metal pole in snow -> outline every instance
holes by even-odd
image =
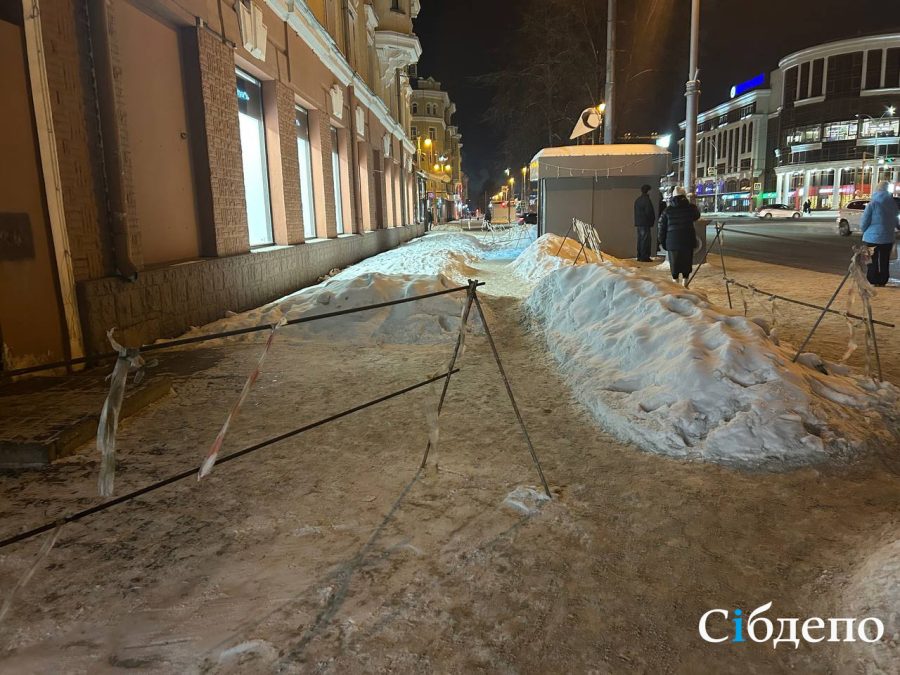
[[[503,381],[518,422],[526,441],[531,457],[540,477],[544,489],[548,499],[552,499],[552,494],[544,474],[540,463],[515,399],[507,376],[501,361],[495,344],[478,297],[477,292],[474,292],[474,303],[482,322],[486,336]]]
[[[700,89],[698,61],[699,51],[699,28],[700,0],[692,0],[690,48],[690,61],[688,79],[686,83],[686,113],[684,151],[685,155],[683,185],[689,195],[693,195],[695,190],[696,173],[697,118]]]
[[[848,269],[841,282],[831,297],[814,324],[809,333],[797,351],[792,360],[795,363],[810,340],[833,303],[851,275],[852,269]]]
[[[604,144],[615,144],[615,44],[616,0],[608,0],[607,41],[605,99],[604,140]]]

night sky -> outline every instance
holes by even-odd
[[[701,111],[727,100],[731,85],[776,68],[778,60],[791,52],[826,41],[900,30],[900,4],[895,0],[854,0],[849,3],[833,3],[828,0],[764,0],[750,4],[731,0],[702,0],[700,74],[702,84]],[[475,197],[487,177],[502,170],[496,151],[496,131],[482,119],[492,93],[473,84],[471,77],[504,68],[504,52],[516,37],[517,22],[521,19],[522,3],[512,0],[424,0],[415,27],[424,51],[419,63],[419,76],[438,79],[458,106],[454,120],[463,135],[463,166],[470,178],[470,196]],[[648,27],[628,14],[634,0],[619,0],[620,28],[618,82],[637,75],[641,100],[635,100],[627,117],[619,114],[618,133],[674,132],[684,116],[684,86],[688,65],[690,0],[644,0],[669,25]]]

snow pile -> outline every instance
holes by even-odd
[[[430,293],[460,285],[444,277],[427,277],[411,275],[389,275],[377,273],[366,273],[355,276],[334,278],[318,285],[307,288],[256,309],[224,318],[188,332],[183,336],[205,335],[248,327],[274,324],[284,318],[288,321]],[[360,343],[431,344],[454,340],[458,334],[460,317],[466,296],[465,290],[455,293],[282,328],[285,334],[311,339]],[[259,340],[260,332],[242,337],[247,340]],[[477,317],[471,316],[470,325],[477,326]]]
[[[347,279],[367,273],[378,273],[387,275],[445,276],[460,285],[465,285],[467,279],[474,278],[477,273],[471,266],[486,248],[486,243],[471,235],[459,233],[435,233],[412,241],[406,244],[361,261],[349,267],[335,276],[336,279]]]
[[[579,263],[587,261],[593,262],[599,261],[599,257],[593,251],[586,249],[582,250],[581,244],[574,239],[562,237],[552,233],[548,233],[541,236],[527,247],[509,266],[513,274],[524,280],[536,283],[552,272],[567,266],[572,266],[577,256]]]
[[[527,311],[542,324],[548,344],[578,399],[588,406],[598,420],[618,436],[651,451],[686,458],[697,458],[747,466],[773,465],[790,466],[833,458],[845,458],[870,446],[890,446],[900,411],[897,388],[850,374],[849,369],[825,364],[811,355],[798,364],[791,363],[792,353],[774,343],[760,325],[731,311],[714,306],[701,295],[641,276],[637,271],[609,263],[568,267],[544,278],[526,301]]]

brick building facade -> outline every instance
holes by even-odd
[[[14,66],[5,85],[22,111],[0,141],[36,167],[33,175],[0,193],[0,326],[5,368],[107,350],[105,331],[114,326],[130,345],[176,335],[186,328],[259,305],[313,282],[333,268],[345,266],[416,236],[413,161],[415,147],[408,138],[410,92],[405,70],[422,52],[411,26],[419,0],[25,0],[0,11],[0,26],[10,37],[2,57]],[[42,325],[22,312],[28,307],[49,317]]]

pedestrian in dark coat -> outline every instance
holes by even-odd
[[[693,253],[697,240],[694,224],[700,217],[699,209],[687,199],[686,192],[683,187],[679,186],[673,190],[673,200],[659,220],[658,237],[661,246],[666,250],[672,276],[676,282],[681,275],[686,286],[692,270],[693,260]]]
[[[637,234],[637,260],[643,262],[651,262],[651,230],[656,220],[656,214],[649,193],[652,187],[646,184],[641,186],[641,195],[634,201],[634,223]]]

